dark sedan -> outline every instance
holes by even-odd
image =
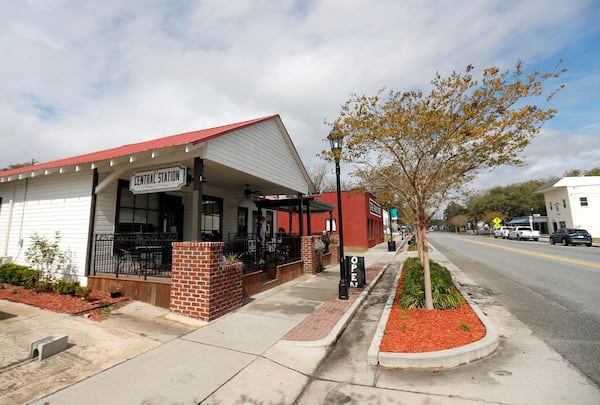
[[[561,243],[566,246],[571,244],[573,245],[580,244],[584,244],[587,246],[592,246],[592,238],[590,234],[584,229],[561,228],[550,235],[550,243],[553,244],[557,243]]]

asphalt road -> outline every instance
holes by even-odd
[[[338,341],[329,351],[295,403],[299,405],[320,403],[327,404],[346,404],[355,403],[386,404],[392,403],[405,404],[543,404],[599,404],[598,388],[548,345],[532,333],[531,329],[506,310],[493,291],[479,286],[459,268],[435,252],[436,260],[449,267],[461,288],[490,320],[499,335],[499,348],[491,355],[478,361],[448,369],[402,369],[368,365],[367,354],[387,298],[393,290],[393,278],[400,268],[399,263],[392,263],[348,325]],[[400,254],[398,258],[400,262],[408,255]]]
[[[551,245],[547,242],[512,241],[478,236],[460,236],[452,234],[434,232],[429,234],[429,240],[432,246],[446,256],[479,285],[491,293],[493,297],[524,323],[539,337],[571,363],[596,384],[600,384],[600,247]]]

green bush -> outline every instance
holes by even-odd
[[[78,281],[72,282],[66,281],[62,279],[58,279],[60,280],[55,281],[53,286],[53,290],[57,293],[60,294],[71,295],[75,295],[77,291],[77,288],[81,286],[80,285]]]
[[[45,280],[38,280],[33,287],[34,290],[39,293],[44,292],[53,292],[54,290],[53,286],[54,287],[52,282]]]
[[[90,295],[93,290],[92,286],[90,285],[89,285],[85,287],[79,286],[76,287],[76,291],[75,293],[78,297],[86,299],[84,298],[86,298]]]
[[[26,266],[19,265],[12,263],[4,263],[0,268],[0,282],[3,282],[14,285],[23,286],[27,288],[32,288],[41,277],[41,272],[32,269]]]
[[[405,265],[405,273],[399,303],[402,308],[425,308],[425,298],[424,275],[423,268],[418,257],[406,258]],[[457,308],[461,305],[463,300],[461,296],[454,287],[451,274],[446,268],[437,263],[430,260],[430,271],[432,290],[432,299],[434,308],[441,309]]]
[[[11,263],[7,263],[0,266],[0,288],[4,288],[4,283],[33,289],[37,292],[54,292],[61,294],[75,295],[82,298],[86,298],[92,293],[92,286],[85,287],[81,287],[78,281],[68,281],[60,279],[53,282],[47,279],[42,279],[42,272],[28,267]]]

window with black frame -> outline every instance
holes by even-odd
[[[208,196],[203,196],[202,207],[202,216],[201,220],[202,228],[202,241],[222,241],[222,223],[223,201],[222,199]]]
[[[131,232],[157,232],[160,228],[160,203],[159,194],[155,193],[134,195],[129,189],[128,182],[122,182],[119,184],[116,229],[120,233]]]
[[[238,234],[242,235],[248,233],[248,208],[244,207],[238,207],[237,224],[237,230]]]

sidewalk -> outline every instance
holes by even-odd
[[[313,382],[313,376],[331,346],[342,333],[388,263],[404,261],[405,253],[387,252],[387,243],[383,243],[364,253],[368,286],[363,291],[351,289],[350,300],[338,301],[339,265],[331,265],[314,277],[305,276],[257,295],[241,309],[180,337],[169,341],[80,382],[33,402],[37,404],[197,404],[235,404],[254,403],[275,404],[308,403],[330,403],[331,383]],[[440,404],[492,403],[519,404],[558,403],[562,395],[555,395],[556,402],[548,401],[555,392],[567,395],[576,404],[600,404],[600,392],[558,355],[532,336],[508,314],[496,310],[487,314],[503,336],[498,356],[478,362],[478,367],[486,367],[489,361],[503,362],[501,370],[510,370],[511,376],[484,375],[474,386],[472,381],[461,381],[456,378],[474,370],[472,365],[448,371],[445,380],[432,383],[424,374],[367,366],[377,376],[369,385],[340,381],[337,385],[351,398],[367,398],[370,403],[417,403]],[[520,341],[523,345],[516,348],[521,354],[503,353],[508,347],[512,352]],[[470,284],[458,270],[451,268],[465,284]],[[540,357],[532,360],[530,352]]]

